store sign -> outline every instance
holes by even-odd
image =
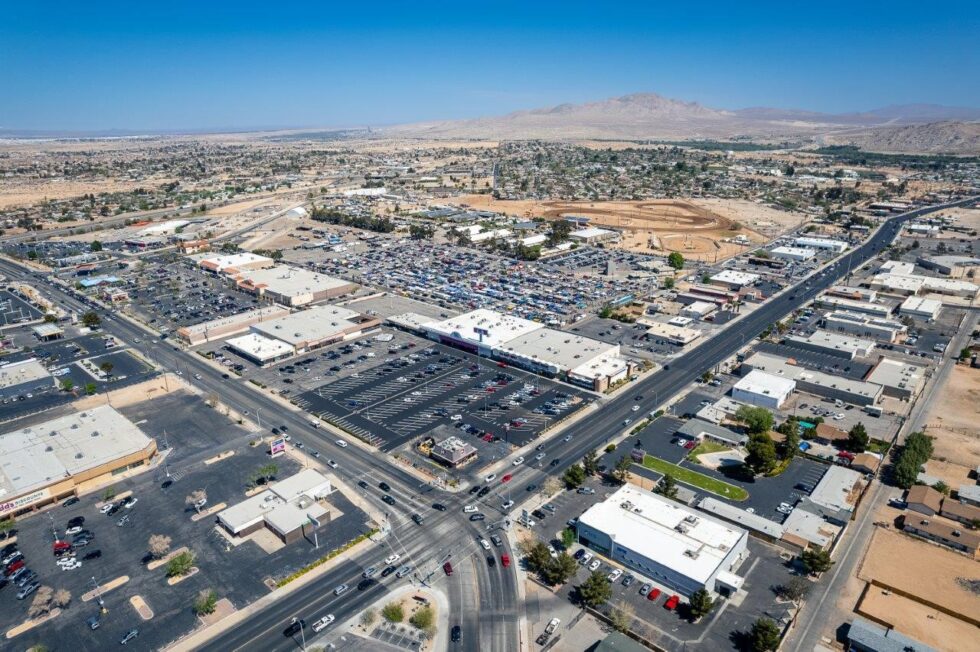
[[[286,440],[283,438],[279,438],[272,441],[270,445],[270,452],[271,456],[276,457],[285,453],[286,447]]]
[[[46,488],[26,495],[22,496],[10,501],[0,502],[0,514],[18,510],[24,507],[32,505],[42,501],[48,498],[50,494]]]

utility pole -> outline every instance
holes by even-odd
[[[108,611],[104,605],[104,601],[101,595],[101,591],[100,586],[95,577],[91,576],[91,581],[96,591],[96,595],[98,604],[99,604],[101,613],[104,614],[108,613]]]

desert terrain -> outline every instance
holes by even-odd
[[[676,251],[691,259],[710,261],[720,260],[740,253],[753,244],[762,243],[773,236],[801,223],[803,216],[776,210],[750,201],[721,199],[704,200],[595,201],[496,200],[489,194],[459,196],[455,201],[473,208],[491,210],[523,218],[541,217],[552,220],[571,215],[589,217],[592,225],[613,227],[624,235],[618,247],[636,252],[666,254]],[[740,244],[730,240],[739,235],[745,236],[750,244]]]
[[[928,468],[943,469],[943,465],[934,462],[963,467],[963,473],[943,470],[956,478],[980,466],[980,431],[977,427],[977,406],[980,402],[980,370],[963,365],[955,365],[941,395],[936,398],[925,422],[925,432],[934,438],[934,454]],[[955,486],[964,480],[960,480],[950,485]]]

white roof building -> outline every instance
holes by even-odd
[[[594,242],[598,242],[618,237],[618,232],[606,229],[595,227],[591,227],[569,232],[569,238],[577,241],[589,243]]]
[[[862,485],[862,474],[858,472],[839,465],[831,465],[818,483],[809,497],[809,501],[831,511],[842,512],[853,512],[859,496],[859,490]]]
[[[579,539],[614,559],[684,595],[688,595],[701,588],[714,592],[737,592],[743,580],[731,571],[746,554],[748,532],[668,499],[628,484],[622,487],[605,500],[592,506],[580,516],[577,526]]]
[[[775,248],[771,252],[772,256],[777,259],[797,261],[805,261],[810,259],[817,254],[813,248],[780,246]]]
[[[261,269],[275,266],[275,261],[271,258],[248,252],[239,252],[234,254],[214,255],[205,256],[198,259],[198,265],[203,269],[217,273],[235,274],[244,270]]]
[[[794,347],[852,360],[857,356],[866,357],[876,348],[873,340],[843,335],[833,332],[818,329],[811,334],[803,336],[791,335],[786,338],[786,343]]]
[[[360,335],[363,331],[380,323],[377,319],[365,320],[357,312],[341,306],[319,305],[276,319],[257,323],[251,326],[251,332],[284,342],[300,353],[334,342]]]
[[[543,324],[518,317],[504,314],[488,309],[478,309],[441,321],[435,321],[423,325],[421,328],[436,339],[444,338],[466,347],[479,348],[482,353],[489,354],[491,350],[522,335],[544,328]]]
[[[681,310],[681,314],[686,317],[700,320],[709,315],[717,310],[717,306],[715,303],[702,301],[696,301],[687,305]]]
[[[796,237],[794,243],[797,247],[801,247],[814,249],[829,250],[833,251],[837,253],[842,253],[847,250],[848,244],[842,241],[824,238],[804,237]]]
[[[763,371],[771,375],[777,376],[795,381],[797,390],[817,395],[841,400],[859,405],[873,405],[881,396],[883,389],[880,384],[854,379],[838,374],[832,374],[809,369],[805,367],[790,363],[788,359],[764,352],[755,352],[742,363],[746,369]]]
[[[894,343],[900,335],[904,334],[907,330],[906,326],[900,322],[891,319],[879,318],[847,311],[838,310],[826,314],[823,319],[823,327],[829,330],[848,333],[864,337],[869,337]]]
[[[876,317],[882,318],[886,318],[891,314],[891,310],[890,306],[871,302],[844,298],[825,294],[816,299],[816,303],[822,307],[829,308],[833,310],[839,310],[862,313]]]
[[[885,394],[904,400],[910,400],[920,393],[925,381],[924,367],[889,358],[881,358],[879,362],[867,376],[867,381],[883,386]]]
[[[244,270],[236,276],[238,287],[244,290],[288,306],[302,306],[313,302],[333,298],[354,291],[359,285],[350,281],[329,276],[313,271],[288,265],[278,265],[267,269]]]
[[[52,374],[35,357],[21,361],[0,365],[0,390],[27,384],[47,381],[48,386],[52,384]]]
[[[783,404],[796,387],[796,382],[791,379],[770,374],[757,369],[753,369],[732,387],[732,399],[771,409],[776,409]]]
[[[923,318],[933,320],[937,318],[942,308],[942,302],[938,300],[925,298],[916,296],[910,296],[903,302],[899,308],[899,314]]]
[[[226,342],[235,352],[260,365],[265,365],[292,356],[295,352],[294,347],[282,341],[270,338],[254,333],[248,334],[229,339]]]
[[[302,529],[311,522],[310,517],[319,520],[329,516],[328,510],[318,502],[332,492],[331,482],[316,470],[305,469],[279,482],[271,484],[268,489],[221,511],[217,516],[219,522],[231,535],[243,537],[265,527],[270,528],[284,543],[290,543],[302,536]]]
[[[710,277],[711,284],[722,285],[735,289],[751,285],[761,278],[759,275],[745,272],[741,272],[733,270],[725,270]]]

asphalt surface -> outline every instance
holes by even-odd
[[[240,412],[261,410],[267,422],[288,424],[293,438],[326,450],[341,464],[345,478],[382,478],[394,487],[392,493],[410,497],[407,505],[400,499],[391,510],[393,532],[383,549],[373,548],[355,560],[345,561],[302,589],[286,596],[249,618],[245,623],[213,640],[204,650],[295,649],[301,643],[281,635],[293,615],[310,620],[328,608],[341,623],[384,594],[387,585],[382,582],[362,592],[354,590],[336,599],[331,588],[345,582],[355,587],[361,568],[378,563],[393,547],[412,563],[417,557],[433,581],[447,581],[451,600],[450,625],[461,624],[466,649],[513,650],[519,641],[516,571],[473,569],[478,584],[452,584],[470,576],[468,572],[452,578],[441,577],[440,560],[450,553],[458,564],[476,555],[476,566],[483,552],[474,542],[487,528],[464,519],[461,510],[468,495],[439,495],[438,500],[448,506],[448,512],[426,511],[426,527],[418,528],[406,516],[434,498],[437,492],[426,494],[427,501],[415,500],[420,484],[414,476],[387,464],[382,455],[353,445],[343,449],[329,443],[334,437],[311,428],[303,414],[285,410],[272,398],[247,387],[239,379],[222,379],[221,373],[194,354],[181,351],[168,343],[151,340],[141,347],[158,365],[202,376],[194,381],[203,391],[216,393],[225,404]],[[702,373],[734,354],[766,328],[884,249],[895,237],[902,223],[919,215],[970,202],[974,198],[915,210],[892,218],[867,242],[838,259],[832,266],[765,303],[695,349],[679,358],[563,431],[571,440],[557,439],[546,447],[549,457],[560,459],[560,464],[540,470],[527,466],[517,467],[512,482],[518,486],[542,480],[544,475],[558,475],[589,451],[624,430],[623,420],[637,415],[631,411],[635,395],[643,395],[641,414],[648,413],[682,391]],[[28,272],[10,262],[0,261],[0,272],[39,284],[55,299],[80,312],[88,308],[39,273]],[[125,320],[104,321],[104,329],[128,342],[147,333]],[[457,550],[447,550],[447,540]]]

